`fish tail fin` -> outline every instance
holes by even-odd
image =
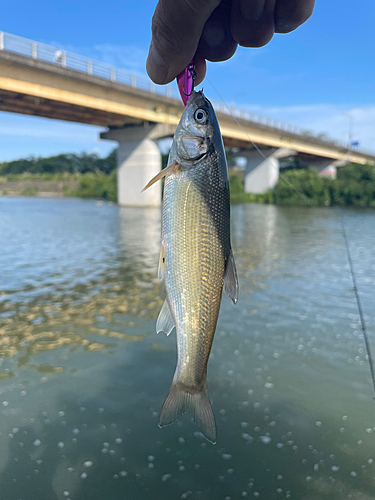
[[[206,386],[200,390],[194,387],[189,387],[177,381],[173,381],[171,387],[164,403],[161,409],[159,417],[159,427],[163,427],[172,423],[180,418],[182,414],[186,412],[190,413],[203,434],[211,443],[215,444],[216,440],[216,427],[214,415]]]

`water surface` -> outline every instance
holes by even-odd
[[[368,367],[342,234],[340,213],[345,223],[372,346],[374,342],[375,238],[375,212],[370,210],[342,210],[246,205],[232,206],[232,239],[240,280],[240,299],[236,307],[225,296],[209,365],[208,384],[217,421],[218,439],[216,446],[206,442],[187,414],[175,425],[158,429],[157,415],[170,385],[176,360],[175,332],[169,337],[155,333],[155,321],[163,301],[163,289],[157,277],[160,233],[160,210],[126,208],[73,199],[0,198],[0,208],[0,500],[132,500],[273,498],[366,500],[375,498],[375,411]]]

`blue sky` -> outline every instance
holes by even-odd
[[[368,0],[353,3],[336,0],[317,0],[315,12],[307,23],[291,34],[277,35],[266,47],[259,49],[239,49],[232,59],[223,63],[209,63],[208,77],[221,93],[225,101],[249,108],[257,112],[343,140],[347,140],[350,120],[353,128],[353,138],[359,140],[362,147],[375,149],[375,117],[374,84],[375,80],[374,41],[375,1]],[[44,0],[18,1],[3,0],[0,29],[6,32],[60,47],[120,67],[145,74],[145,61],[150,40],[150,24],[156,1],[144,0],[128,0],[105,2],[97,0],[83,1],[63,0],[59,3]],[[0,112],[0,161],[33,155],[48,155],[63,152],[97,152],[103,156],[116,144],[99,140],[100,127],[88,126]],[[214,90],[207,81],[203,83],[208,98],[219,100]]]

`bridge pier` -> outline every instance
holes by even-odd
[[[315,168],[318,172],[319,176],[326,177],[330,177],[333,179],[335,179],[337,175],[337,167],[346,166],[349,162],[342,160],[334,160],[330,158],[320,158],[316,160],[304,161],[304,163],[308,166]]]
[[[265,148],[260,150],[264,156],[264,157],[255,149],[240,152],[239,156],[244,156],[247,160],[247,164],[245,168],[244,188],[246,193],[262,194],[269,189],[273,189],[278,182],[279,174],[279,159],[285,157],[295,155],[297,151],[285,148]]]
[[[161,153],[155,141],[160,138],[169,136],[171,132],[167,125],[157,124],[146,124],[139,126],[132,125],[122,128],[114,129],[101,133],[101,138],[119,142],[117,157],[118,205],[123,206],[157,207],[161,205],[161,182],[156,183],[145,192],[141,192],[144,186],[160,171],[162,166],[161,159]]]

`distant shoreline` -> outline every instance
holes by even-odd
[[[72,197],[101,199],[114,202],[116,201],[117,187],[116,170],[110,174],[88,172],[86,173],[64,173],[54,174],[50,173],[40,174],[25,173],[21,174],[13,174],[5,176],[0,176],[0,196],[30,196],[52,198]]]
[[[284,171],[275,188],[262,194],[244,193],[244,172],[236,169],[229,169],[231,204],[252,203],[270,204],[274,205],[345,206],[368,207],[375,208],[375,167],[369,165],[365,166],[352,165],[340,168],[337,179],[321,177],[315,169],[291,169]],[[117,203],[117,171],[113,170],[109,173],[100,172],[70,173],[66,172],[56,173],[35,173],[25,172],[21,174],[12,174],[0,176],[0,196],[33,196],[41,198],[86,198]]]
[[[49,198],[62,198],[71,197],[60,193],[50,192],[39,192],[36,194],[28,195],[30,194],[22,194],[19,192],[13,192],[9,191],[8,193],[4,195],[5,194],[0,193],[0,197],[2,198],[11,197],[28,197]]]

